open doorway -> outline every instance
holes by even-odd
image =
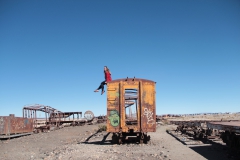
[[[137,119],[138,119],[138,89],[133,89],[133,88],[131,89],[125,89],[125,96],[124,94],[125,102],[125,121],[126,125],[137,125],[138,123]]]

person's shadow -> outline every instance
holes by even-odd
[[[107,132],[103,137],[102,140],[99,141],[99,140],[89,142],[90,139],[97,136],[98,134],[102,132],[103,131],[98,130],[97,132],[91,135],[83,142],[80,143],[89,144],[104,145],[112,145],[111,140],[106,140],[110,133],[111,132]]]

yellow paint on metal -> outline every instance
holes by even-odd
[[[144,95],[143,99],[144,97],[144,102],[150,104],[148,105],[153,105],[154,101],[154,94],[153,96],[154,86],[151,84],[146,84],[148,85],[143,85]]]

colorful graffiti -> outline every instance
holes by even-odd
[[[111,110],[108,118],[110,120],[110,124],[115,127],[119,125],[120,120],[119,113],[117,110]]]

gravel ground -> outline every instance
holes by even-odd
[[[91,125],[68,127],[46,133],[40,133],[22,137],[6,140],[2,140],[0,143],[0,160],[13,160],[17,159],[26,160],[59,160],[72,159],[70,160],[87,159],[91,160],[98,159],[142,159],[153,160],[157,159],[168,160],[198,160],[211,159],[215,160],[234,159],[234,157],[229,156],[226,147],[220,145],[198,146],[188,146],[179,141],[173,136],[166,132],[167,129],[172,129],[176,126],[166,125],[158,125],[157,132],[149,133],[151,140],[148,144],[127,143],[122,145],[112,145],[110,141],[112,134],[104,131],[102,132],[97,132],[99,125]]]

